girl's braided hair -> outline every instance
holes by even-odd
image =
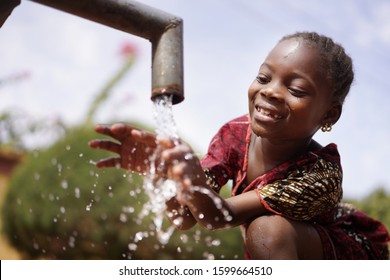
[[[354,74],[352,60],[341,45],[335,42],[329,37],[313,32],[299,32],[283,37],[281,41],[289,39],[301,39],[306,43],[317,48],[320,53],[324,65],[323,66],[333,90],[332,94],[334,101],[338,101],[342,105],[349,91],[354,78]]]

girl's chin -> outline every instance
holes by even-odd
[[[267,135],[265,134],[267,134],[265,129],[261,127],[260,128],[257,124],[253,124],[252,122],[251,128],[254,135],[258,137],[263,137]]]
[[[255,122],[252,122],[251,125],[251,129],[253,134],[258,137],[263,138],[270,138],[268,139],[274,138],[278,138],[278,137],[280,133],[271,127],[267,127]]]

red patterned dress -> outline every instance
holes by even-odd
[[[256,190],[261,201],[270,212],[292,219],[309,223],[311,223],[317,230],[322,240],[324,259],[389,259],[388,245],[390,240],[389,233],[383,224],[360,211],[347,204],[341,203],[342,195],[342,170],[336,144],[330,144],[318,150],[312,151],[284,163],[276,167],[253,181],[249,185],[245,185],[245,180],[248,161],[248,150],[251,132],[250,124],[247,116],[243,116],[226,123],[214,137],[211,142],[207,153],[201,162],[211,185],[214,190],[218,192],[229,180],[233,181],[232,195],[236,195],[251,190]]]

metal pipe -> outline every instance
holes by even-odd
[[[184,100],[183,71],[183,40],[182,19],[157,9],[135,1],[129,0],[30,0],[74,15],[106,25],[111,27],[149,40],[152,45],[152,99],[161,95],[172,95],[174,105]]]
[[[0,2],[0,28],[2,27],[4,23],[10,15],[15,8],[16,7],[20,4],[20,0],[4,0]]]

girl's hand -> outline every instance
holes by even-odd
[[[165,139],[159,139],[158,142],[165,150],[161,153],[161,158],[164,163],[167,177],[181,184],[181,186],[176,197],[182,205],[186,205],[188,196],[192,190],[192,186],[202,186],[206,185],[207,180],[198,158],[194,153],[190,146],[184,143],[181,143],[174,145],[171,140]]]
[[[110,126],[102,125],[97,125],[95,131],[101,134],[109,136],[118,141],[114,141],[105,139],[97,139],[89,142],[89,147],[97,149],[101,149],[116,153],[118,157],[112,157],[100,160],[96,165],[98,168],[109,167],[114,167],[121,168],[142,174],[144,174],[149,171],[151,158],[157,146],[155,134],[137,128],[127,124],[118,123],[120,124],[114,124]]]

